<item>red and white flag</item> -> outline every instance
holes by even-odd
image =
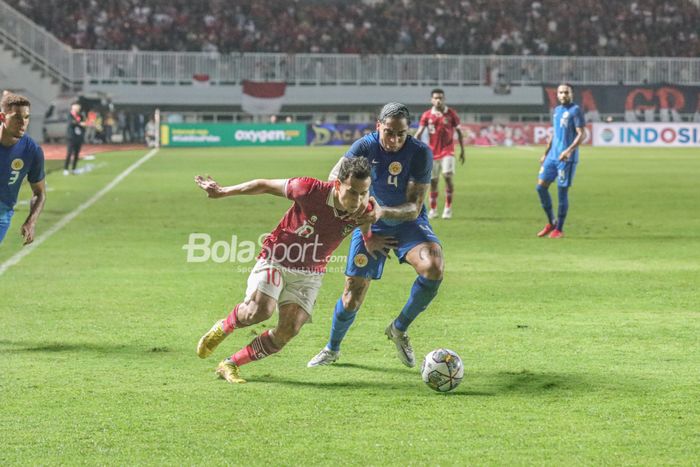
[[[282,82],[258,82],[243,80],[242,109],[246,112],[253,115],[271,115],[279,113],[283,103],[286,87],[286,83]]]
[[[208,74],[204,73],[195,73],[192,78],[192,82],[193,86],[208,86],[210,83],[210,77]]]

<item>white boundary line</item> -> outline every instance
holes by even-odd
[[[76,217],[95,203],[124,179],[132,172],[155,155],[158,151],[158,148],[154,148],[126,169],[107,185],[85,202],[59,220],[59,221],[38,237],[29,245],[24,247],[17,253],[0,265],[0,276],[2,276],[10,267],[19,263],[22,259],[30,254],[35,249],[54,234],[64,227]]]

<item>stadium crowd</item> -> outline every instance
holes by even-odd
[[[700,51],[700,8],[689,0],[580,0],[576,2],[507,0],[387,0],[383,1],[255,0],[211,0],[205,1],[175,0],[7,0],[10,4],[71,46],[86,49],[198,51],[225,53],[248,52],[314,53],[413,54],[435,53],[456,54],[619,56],[700,56]]]

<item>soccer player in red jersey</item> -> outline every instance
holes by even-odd
[[[297,178],[273,180],[259,179],[224,188],[211,178],[195,177],[196,183],[212,198],[243,195],[267,194],[286,197],[294,202],[277,226],[263,242],[262,250],[248,279],[248,285],[244,301],[235,306],[226,318],[218,321],[199,341],[197,351],[198,356],[205,359],[234,330],[259,323],[271,317],[275,309],[279,308],[279,318],[277,326],[260,334],[248,345],[219,363],[215,373],[230,383],[245,383],[238,367],[278,352],[295,336],[310,317],[330,255],[348,234],[358,226],[353,217],[368,210],[382,210],[369,197],[371,167],[366,158],[345,159],[340,169],[338,180],[326,182],[311,178]],[[369,224],[360,226],[364,234],[370,237]]]
[[[439,178],[442,173],[446,184],[446,198],[442,218],[448,219],[452,217],[452,199],[454,190],[453,177],[455,171],[454,142],[454,135],[456,131],[460,148],[459,163],[464,164],[465,159],[462,133],[459,126],[461,122],[456,112],[445,105],[445,92],[441,89],[432,89],[431,94],[432,108],[423,113],[419,122],[419,127],[415,135],[416,139],[420,140],[423,132],[427,127],[429,135],[429,145],[433,153],[433,164],[431,180],[430,201],[430,210],[427,216],[431,219],[437,217],[437,205]]]

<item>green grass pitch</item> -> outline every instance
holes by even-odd
[[[241,369],[249,384],[234,387],[214,378],[213,369],[218,361],[247,343],[264,325],[237,331],[206,361],[195,355],[196,341],[243,296],[249,263],[187,263],[183,246],[192,232],[208,233],[215,240],[253,240],[276,225],[289,202],[267,196],[208,200],[192,181],[194,174],[210,174],[227,185],[253,178],[325,177],[343,148],[163,150],[0,277],[0,465],[621,465],[698,465],[700,454],[700,157],[699,150],[615,149],[584,148],[573,188],[565,240],[536,239],[544,220],[535,190],[540,149],[468,148],[468,163],[458,169],[453,219],[432,221],[444,245],[447,271],[437,299],[409,330],[418,358],[442,345],[458,352],[465,362],[465,380],[453,394],[436,394],[423,384],[416,369],[403,368],[382,331],[403,305],[415,275],[410,267],[390,260],[382,280],[373,284],[358,319],[346,338],[338,365],[307,370],[306,363],[326,342],[333,308],[345,279],[338,266],[326,276],[312,322],[281,353]],[[57,170],[48,174],[49,198],[37,230],[39,235],[87,200],[146,152],[99,155],[88,175],[64,178]],[[21,249],[18,229],[28,210],[20,204],[8,236],[0,248],[0,265]],[[336,254],[347,254],[347,243]]]

